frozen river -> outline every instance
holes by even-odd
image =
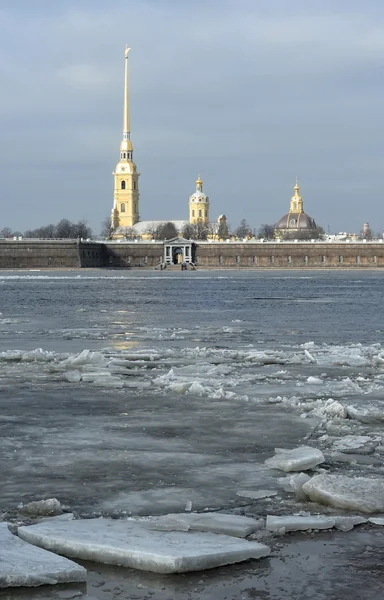
[[[279,483],[279,473],[263,465],[275,447],[294,447],[306,441],[323,449],[333,472],[382,472],[381,461],[376,457],[383,445],[384,358],[382,305],[384,277],[378,272],[207,272],[74,271],[56,272],[1,273],[0,278],[1,309],[0,322],[0,376],[1,472],[0,507],[7,510],[22,502],[53,496],[80,514],[155,514],[182,509],[191,502],[194,509],[243,507],[248,502],[236,495],[237,490],[266,488],[279,491],[272,501],[275,511],[292,510],[292,500]],[[345,419],[347,407],[354,418]]]

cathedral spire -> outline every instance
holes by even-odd
[[[128,60],[128,54],[131,49],[126,46],[125,51],[125,75],[124,98],[124,107],[123,130],[123,140],[130,140],[130,124],[129,101],[129,83]]]

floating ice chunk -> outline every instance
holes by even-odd
[[[190,394],[196,395],[199,396],[203,396],[207,393],[206,392],[204,388],[201,384],[197,382],[193,382],[190,386],[188,392]]]
[[[333,444],[333,449],[339,451],[346,453],[355,453],[353,452],[366,453],[373,452],[375,448],[378,444],[368,436],[363,436],[347,435],[342,438],[337,440]]]
[[[178,393],[184,394],[188,391],[191,386],[190,382],[180,382],[176,383],[173,383],[168,386],[168,389],[173,392]]]
[[[24,540],[67,556],[76,557],[80,559],[124,566],[141,570],[162,573],[172,573],[202,570],[239,562],[253,558],[260,558],[269,554],[270,549],[264,545],[228,536],[205,532],[161,531],[148,529],[148,525],[142,522],[130,520],[125,521],[106,519],[89,519],[64,522],[50,521],[18,529],[19,535]]]
[[[60,583],[82,582],[86,581],[86,570],[72,561],[27,543],[11,533],[8,528],[7,523],[0,523],[0,588],[24,586],[31,586],[50,585]]]
[[[242,490],[236,492],[236,496],[243,497],[258,500],[256,499],[261,499],[277,495],[277,491],[275,490],[258,490],[254,491],[250,490]]]
[[[335,523],[335,519],[332,517],[328,517],[319,515],[307,516],[277,516],[267,515],[266,526],[267,531],[279,532],[300,531],[311,529],[329,529],[334,527]]]
[[[335,516],[335,528],[344,532],[352,530],[356,524],[357,525],[362,524],[367,522],[366,518],[358,516]]]
[[[384,512],[384,479],[356,477],[354,478],[343,475],[331,474],[322,474],[315,476],[303,485],[303,489],[312,501],[349,510],[357,510],[365,513]]]
[[[102,353],[98,352],[94,352],[85,348],[80,354],[71,356],[62,362],[63,365],[78,366],[87,364],[91,364],[101,366],[107,366],[107,361],[105,357]]]
[[[291,450],[275,448],[276,455],[273,457],[265,460],[265,464],[270,468],[279,469],[286,472],[295,471],[300,471],[310,469],[325,461],[323,454],[320,450],[307,446],[302,446]]]
[[[289,483],[292,490],[294,492],[297,499],[303,501],[309,499],[303,490],[303,484],[310,480],[310,478],[307,474],[303,473],[299,473],[293,475],[289,477]]]
[[[384,518],[382,517],[373,517],[368,519],[370,523],[377,525],[384,526]]]
[[[315,359],[309,351],[305,348],[304,351],[304,353],[307,359],[312,363],[317,363],[316,359]]]
[[[23,505],[19,508],[20,512],[30,517],[36,517],[47,516],[51,517],[59,515],[63,513],[62,507],[59,501],[55,497],[50,499],[30,502],[30,503]]]
[[[373,409],[357,409],[352,406],[349,406],[346,408],[349,418],[357,420],[363,423],[368,424],[373,423],[379,421],[384,421],[384,411],[381,411]]]
[[[206,513],[176,514],[169,514],[164,516],[151,518],[147,521],[150,527],[156,530],[171,531],[197,531],[208,532],[243,538],[263,527],[263,521],[239,515],[210,512]]]
[[[307,383],[314,385],[321,385],[324,383],[323,380],[317,377],[310,376],[307,380]]]
[[[318,416],[337,417],[345,419],[348,415],[347,410],[339,401],[330,398],[323,404],[315,407],[314,414]]]
[[[68,382],[73,383],[77,383],[81,381],[81,373],[77,370],[73,370],[75,371],[69,371],[64,373],[64,377]]]

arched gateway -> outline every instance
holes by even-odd
[[[196,262],[196,244],[191,240],[189,240],[179,237],[164,241],[164,263],[168,265],[186,263],[188,264]]]

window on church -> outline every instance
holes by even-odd
[[[208,211],[206,208],[205,210],[205,215],[206,219],[208,215]]]
[[[192,217],[195,217],[195,210],[192,210]]]
[[[120,210],[121,212],[125,212],[125,203],[122,203],[121,206]]]
[[[201,209],[200,209],[198,214],[200,218],[202,217],[202,213]]]
[[[134,181],[133,184],[133,189],[136,190],[136,181]]]
[[[121,183],[121,189],[125,190],[126,188],[126,183],[127,182],[123,181]]]

